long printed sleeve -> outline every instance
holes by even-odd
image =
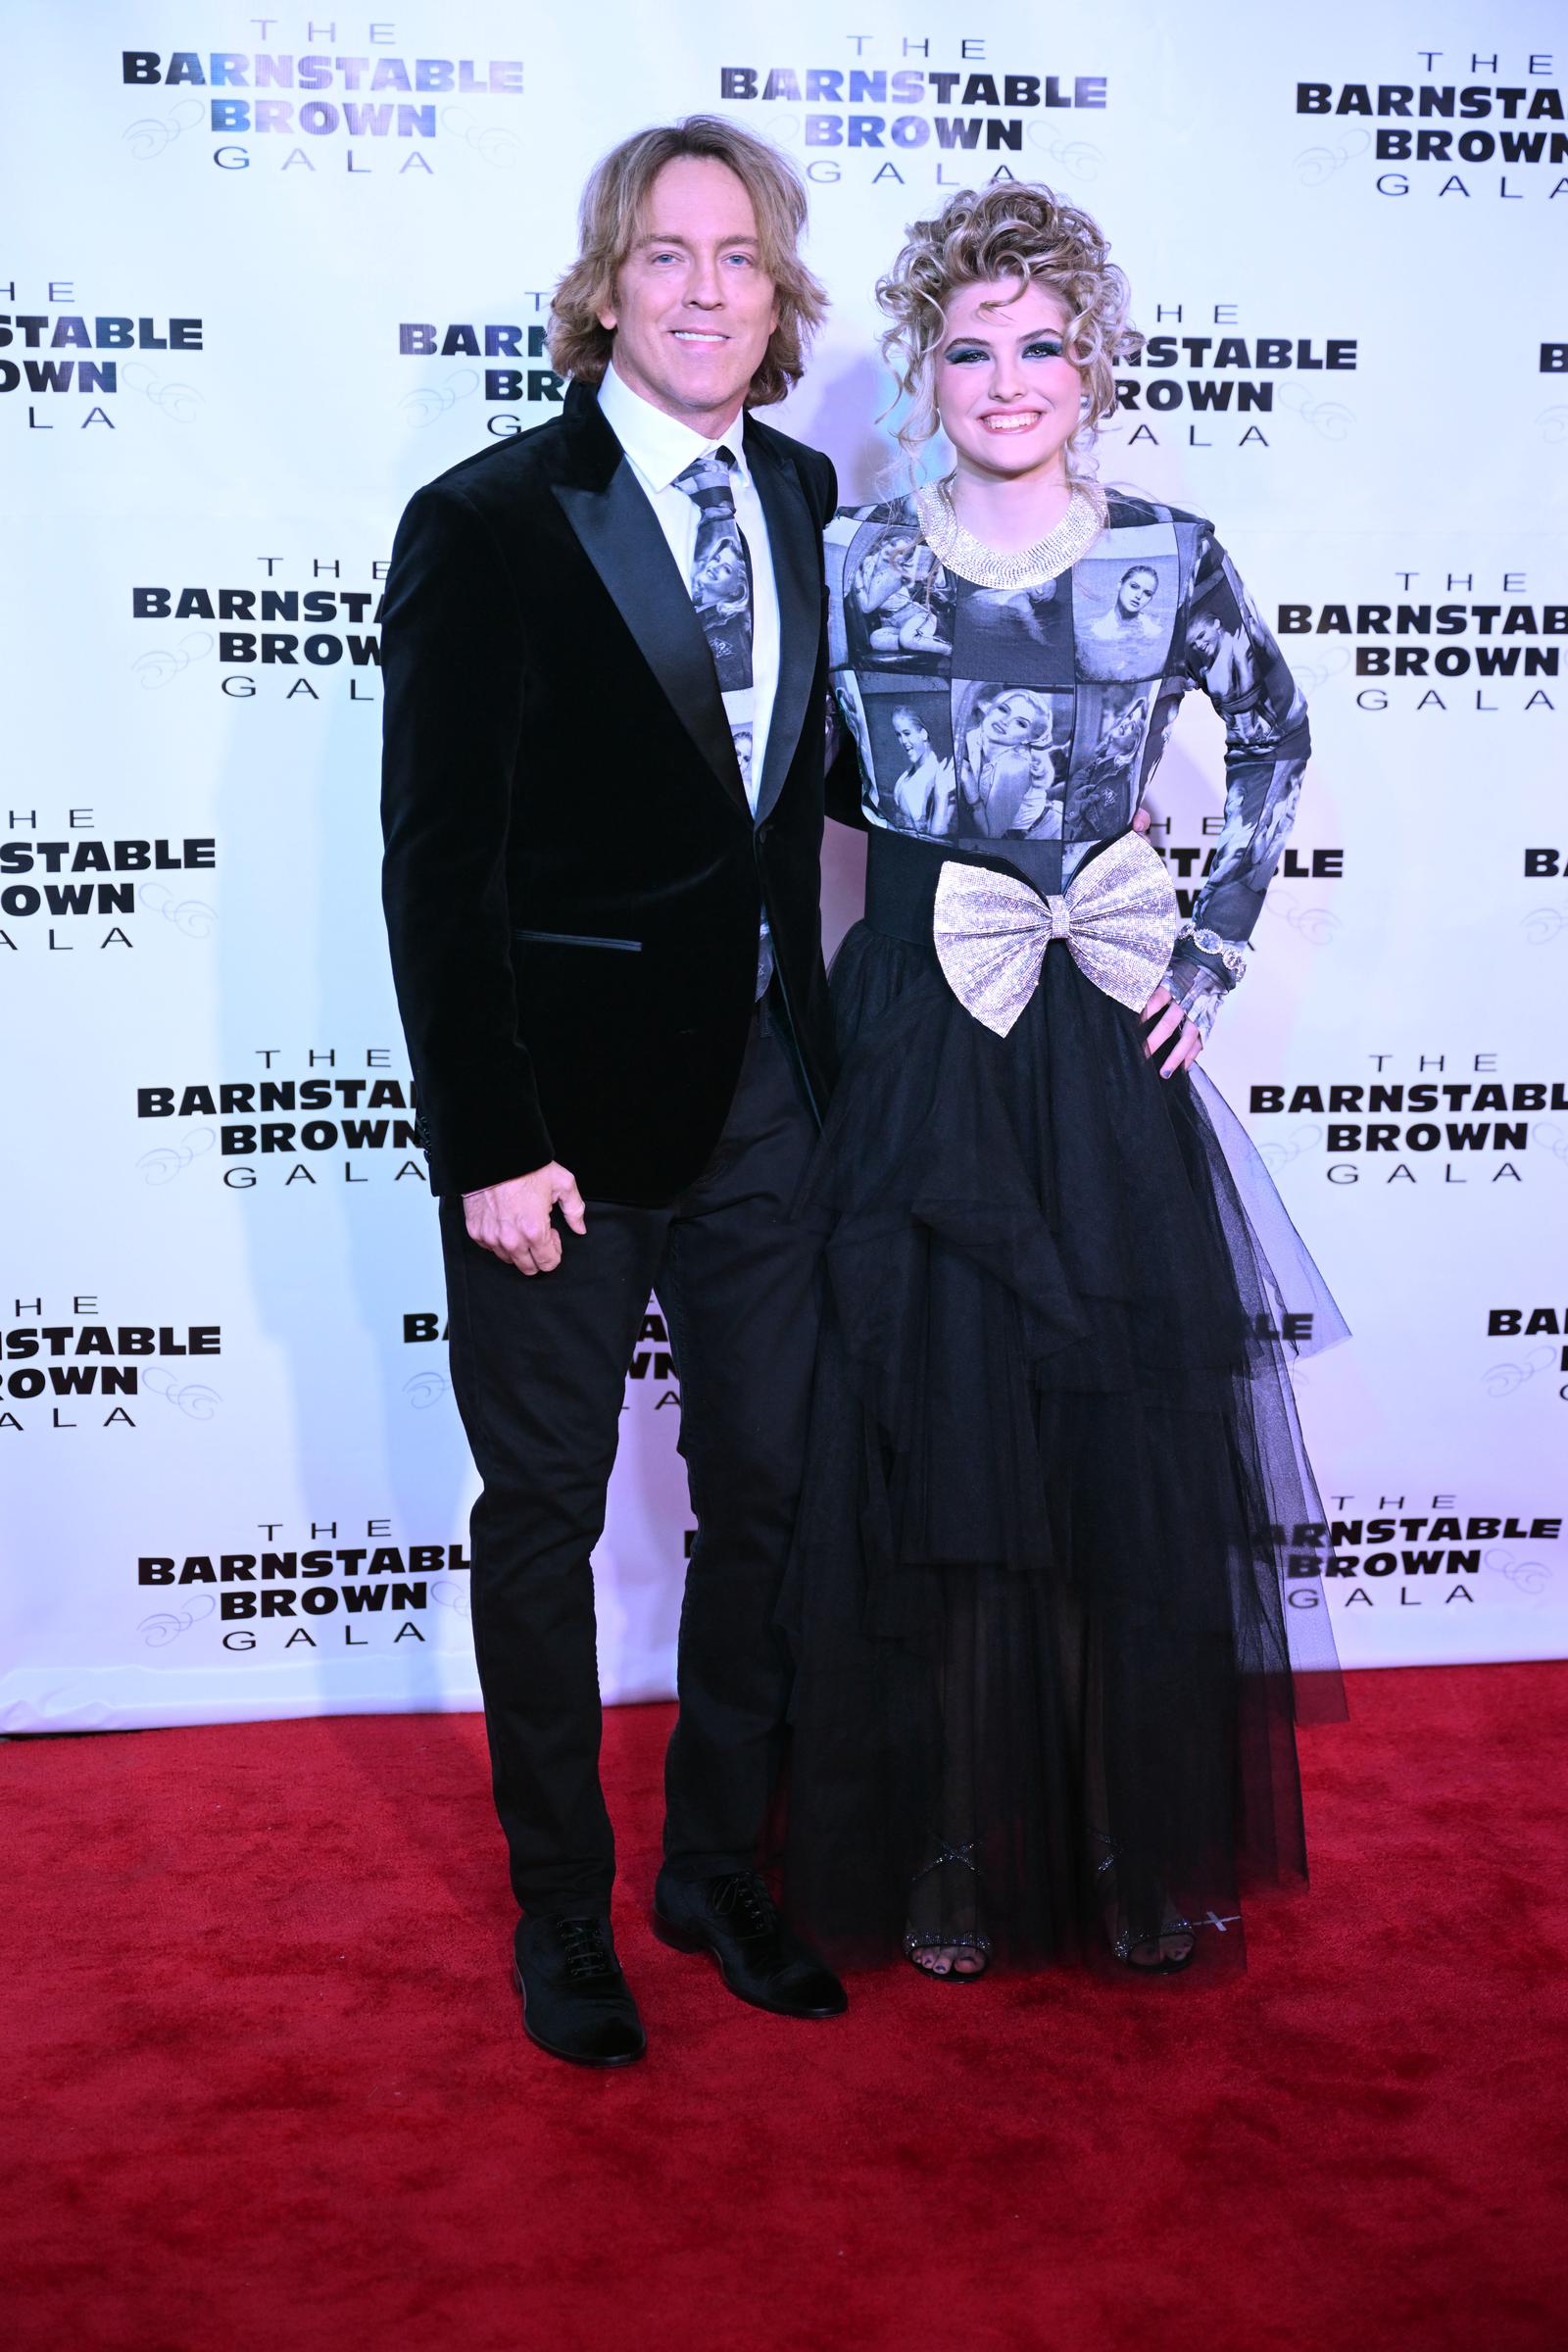
[[[824,796],[826,815],[847,827],[863,831],[867,828],[862,804],[862,783],[858,752],[842,721],[836,697],[829,687],[824,711]]]
[[[1226,725],[1226,791],[1222,833],[1190,919],[1183,924],[1165,985],[1205,1036],[1218,1004],[1245,972],[1249,944],[1293,824],[1310,745],[1305,704],[1276,644],[1213,532],[1206,530],[1200,545],[1188,612],[1184,663],[1189,680],[1205,693]]]

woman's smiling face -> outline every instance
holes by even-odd
[[[1023,697],[1004,697],[992,707],[983,724],[983,734],[991,743],[1012,745],[1032,740],[1039,731],[1039,714]]]
[[[937,405],[942,426],[962,464],[991,476],[1014,477],[1043,468],[1060,473],[1064,447],[1080,420],[1083,380],[1066,350],[1069,310],[1061,295],[1037,280],[1012,277],[958,287],[951,297],[935,364]]]
[[[700,568],[699,584],[708,594],[723,600],[744,598],[747,586],[744,560],[739,549],[729,542],[721,540],[711,551]]]

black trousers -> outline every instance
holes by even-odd
[[[730,1115],[708,1168],[669,1208],[588,1202],[585,1238],[564,1230],[564,1258],[553,1272],[526,1277],[468,1240],[461,1198],[441,1200],[454,1391],[484,1488],[471,1519],[472,1620],[497,1803],[518,1904],[529,1914],[600,1914],[609,1909],[614,1843],[598,1775],[601,1718],[590,1555],[603,1528],[626,1374],[652,1289],[667,1325],[681,1396],[681,1440],[697,1530],[687,1569],[678,1643],[679,1715],[666,1757],[665,1868],[693,1879],[753,1863],[780,1762],[789,1687],[788,1654],[773,1622],[799,1488],[816,1335],[817,1242],[789,1223],[787,1210],[816,1135],[789,1054],[765,1001],[755,1016]]]

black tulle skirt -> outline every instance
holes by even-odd
[[[1200,1966],[1242,1960],[1242,1887],[1305,1879],[1296,1724],[1343,1709],[1310,1530],[1322,1522],[1288,1376],[1292,1348],[1344,1336],[1334,1305],[1239,1124],[1204,1078],[1162,1080],[1143,1054],[1141,1021],[1084,980],[1062,943],[1049,947],[1039,989],[1005,1040],[976,1022],[949,992],[933,951],[858,925],[833,967],[843,1076],[798,1211],[825,1237],[825,1314],[803,1496],[782,1616],[798,1664],[785,1844],[785,1903],[795,1925],[842,1963],[896,1955],[908,1930],[932,1938],[983,1934],[998,1960],[1026,1966],[1179,1952],[1186,1922]]]

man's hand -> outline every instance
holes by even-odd
[[[526,1175],[463,1195],[468,1237],[526,1275],[551,1271],[561,1263],[563,1242],[552,1221],[552,1209],[558,1202],[566,1221],[578,1235],[586,1233],[585,1206],[572,1173],[554,1161]]]

